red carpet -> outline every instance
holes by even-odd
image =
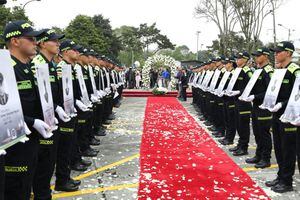
[[[129,89],[125,89],[122,94],[122,96],[127,97],[149,97],[154,96],[151,91],[143,90]],[[162,96],[155,96],[158,97],[176,97],[177,95],[177,91],[171,91],[166,94]],[[187,92],[187,97],[192,97],[192,93],[191,92]]]
[[[232,161],[227,155],[195,121],[187,112],[175,98],[163,98],[149,97],[146,108],[144,123],[144,129],[141,147],[141,156],[140,160],[141,164],[141,172],[138,196],[141,199],[153,200],[162,199],[182,199],[186,200],[195,199],[211,199],[215,200],[228,199],[269,199],[261,188],[258,187],[247,174]]]

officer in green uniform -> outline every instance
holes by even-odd
[[[283,80],[277,99],[276,104],[273,109],[269,110],[273,113],[273,120],[272,124],[274,147],[276,159],[279,167],[276,180],[266,182],[266,185],[276,192],[281,193],[287,192],[293,190],[292,182],[295,169],[296,155],[296,143],[298,127],[291,124],[284,123],[280,121],[280,118],[283,113],[285,109],[291,93],[294,83],[295,79],[300,76],[300,67],[296,64],[292,62],[292,55],[295,49],[293,43],[286,41],[284,41],[277,44],[276,48],[272,49],[275,52],[276,68],[287,69],[286,73]]]
[[[54,108],[57,114],[59,119],[64,122],[70,121],[71,119],[65,112],[61,106],[63,106],[62,98],[62,87],[60,86],[56,70],[52,62],[53,57],[59,53],[59,40],[63,38],[65,35],[56,34],[54,30],[44,29],[44,33],[37,38],[39,53],[38,55],[34,57],[31,63],[32,66],[31,69],[34,75],[36,74],[36,66],[40,64],[48,64],[49,68],[50,83],[53,97]],[[38,158],[38,162],[36,171],[33,183],[33,187],[34,199],[37,200],[51,199],[51,194],[50,183],[54,170],[55,162],[56,164],[57,146],[60,134],[58,130],[53,132],[54,135],[48,139],[39,139],[40,147]]]
[[[32,133],[28,136],[30,140],[25,143],[18,143],[5,150],[8,152],[5,158],[5,199],[14,200],[20,199],[25,200],[29,200],[30,198],[31,189],[33,178],[36,168],[39,146],[39,138],[41,134],[45,138],[51,137],[50,127],[43,121],[42,110],[37,88],[35,84],[34,77],[31,72],[29,63],[31,58],[36,55],[36,37],[42,34],[44,31],[35,31],[30,24],[25,21],[22,20],[18,21],[14,21],[7,24],[4,30],[4,35],[6,46],[9,50],[11,55],[21,102],[25,121]]]
[[[250,164],[255,164],[255,168],[265,168],[270,166],[270,162],[272,147],[272,141],[270,131],[272,116],[269,111],[260,109],[259,107],[262,103],[268,86],[272,75],[274,70],[269,60],[270,52],[268,48],[262,47],[252,54],[255,58],[256,63],[258,69],[262,69],[262,71],[252,90],[250,94],[252,94],[246,100],[249,102],[253,102],[252,119],[253,131],[255,138],[256,144],[257,144],[255,156],[245,161]]]
[[[250,117],[252,108],[251,103],[247,102],[240,101],[238,98],[239,95],[242,94],[246,86],[252,75],[252,71],[251,70],[247,65],[248,60],[249,62],[250,56],[248,52],[241,52],[236,56],[237,60],[236,62],[238,68],[242,68],[242,69],[234,86],[231,96],[235,96],[236,123],[237,121],[237,131],[239,136],[239,140],[237,146],[229,150],[232,151],[234,156],[238,156],[247,155],[248,153],[248,148],[250,136]]]

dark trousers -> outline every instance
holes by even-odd
[[[102,125],[103,117],[103,111],[104,109],[103,102],[99,102],[101,103],[96,104],[96,107],[94,111],[93,120],[93,132],[96,133],[98,132],[101,125]]]
[[[53,175],[55,164],[56,163],[57,149],[60,134],[59,131],[55,131],[53,136],[49,139],[40,139],[40,145],[39,149],[37,166],[34,177],[33,183],[33,187],[34,199],[37,200],[50,200],[52,196],[51,193],[50,185],[51,179]]]
[[[18,143],[6,149],[7,153],[5,157],[5,187],[4,200],[30,200],[31,188],[36,167],[39,148],[38,137],[38,133],[33,130],[30,136],[30,140],[25,143]]]
[[[73,118],[72,118],[70,122],[65,123],[61,122],[59,124],[59,132],[60,136],[58,144],[57,152],[56,171],[56,185],[64,185],[70,178],[71,168],[70,170],[71,155],[71,151],[73,147],[75,138],[77,137],[77,133],[75,127],[75,126],[77,122],[77,117]]]
[[[237,131],[239,136],[238,145],[241,149],[246,150],[248,150],[249,143],[250,137],[250,124],[251,108],[251,104],[247,103],[248,102],[243,102],[239,100],[236,100],[237,101],[235,103],[237,115],[236,113],[237,119]]]
[[[234,139],[236,134],[236,120],[235,105],[233,101],[224,101],[224,107],[225,105],[224,114],[225,133],[225,138],[230,141],[233,142]]]
[[[253,132],[255,137],[256,145],[257,143],[256,152],[256,157],[257,157],[266,161],[270,161],[272,148],[272,141],[270,131],[271,124],[272,120],[272,116],[271,115],[268,111],[260,109],[258,105],[253,104],[252,116],[252,120]]]
[[[5,174],[4,167],[5,161],[4,156],[0,156],[0,200],[4,200],[4,190],[5,178]]]
[[[182,86],[181,92],[181,96],[184,101],[188,100],[187,99],[187,95],[186,90],[187,90],[187,86]]]
[[[292,185],[293,177],[295,170],[295,166],[297,151],[297,133],[299,132],[298,128],[290,124],[286,124],[281,122],[279,119],[280,115],[274,114],[273,116],[273,120],[272,124],[273,134],[274,146],[275,154],[279,168],[278,172],[277,174],[281,182],[287,185]]]

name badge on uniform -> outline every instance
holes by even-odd
[[[270,110],[273,109],[276,103],[277,99],[281,86],[283,80],[286,73],[287,69],[275,69],[269,84],[265,95],[264,100],[261,106],[259,107],[262,109],[266,109]]]
[[[232,78],[231,78],[227,88],[225,92],[225,94],[227,94],[231,93],[237,80],[242,69],[243,68],[236,68],[234,71]]]
[[[63,91],[64,109],[65,111],[70,117],[75,116],[74,101],[73,88],[72,73],[72,69],[71,65],[70,65],[64,64],[66,65],[62,65],[62,85]]]
[[[260,75],[263,69],[259,69],[255,70],[255,71],[252,76],[245,88],[243,93],[242,94],[239,98],[241,100],[247,99],[251,92]]]
[[[10,55],[7,50],[0,50],[0,58],[1,62],[0,73],[0,150],[3,150],[13,145],[18,142],[26,136],[25,132],[25,128],[23,114],[20,100],[17,85],[16,79],[12,64]]]
[[[216,90],[216,95],[220,95],[222,92],[225,86],[226,82],[227,82],[229,77],[231,73],[227,71],[226,71],[223,76],[217,89]]]
[[[54,110],[52,94],[50,82],[49,71],[48,64],[40,64],[36,65],[36,74],[37,82],[40,98],[43,114],[44,119],[45,123],[49,125],[52,131],[56,129]]]
[[[280,120],[285,123],[289,123],[293,122],[298,118],[300,117],[300,77],[297,77],[294,83],[294,85],[285,111],[283,115],[281,116]]]

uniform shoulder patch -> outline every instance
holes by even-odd
[[[243,67],[243,70],[246,74],[248,71],[252,71],[251,70],[248,66],[244,66],[246,67]]]
[[[274,70],[273,67],[271,65],[267,65],[264,69],[266,73],[274,72],[272,71]]]
[[[296,70],[300,69],[300,68],[297,64],[293,63],[292,63],[288,66],[287,70],[288,68],[288,72],[289,71],[293,74]]]
[[[11,59],[11,63],[13,67],[17,64],[13,59]]]
[[[45,60],[40,54],[36,56],[32,59],[31,63],[33,63],[35,65],[39,64],[43,64],[47,62]]]

